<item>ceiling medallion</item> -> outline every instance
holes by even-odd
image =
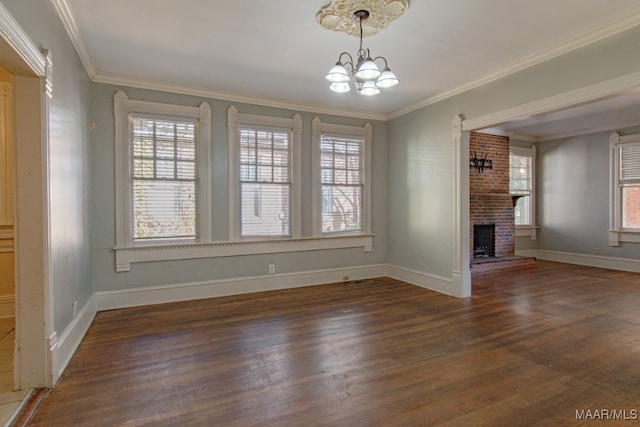
[[[354,12],[360,10],[366,10],[370,13],[368,19],[362,23],[362,34],[364,37],[373,35],[387,27],[389,23],[398,18],[405,13],[409,6],[409,0],[371,0],[367,1],[359,0],[330,0],[328,4],[324,6],[317,12],[316,17],[317,22],[325,29],[344,32],[351,35],[358,37],[360,36],[360,26],[358,20],[354,19]]]

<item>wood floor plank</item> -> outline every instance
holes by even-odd
[[[387,278],[143,307],[99,313],[56,388],[47,396],[29,426],[162,426],[415,425],[463,426],[468,425],[586,425],[585,420],[576,420],[576,410],[640,410],[640,275],[636,274],[537,261],[535,267],[496,274],[480,274],[473,277],[473,297],[462,301]]]

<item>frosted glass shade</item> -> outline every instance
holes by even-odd
[[[350,77],[342,63],[338,62],[332,67],[328,73],[325,78],[329,81],[333,83],[342,83],[350,81]]]
[[[345,93],[350,91],[350,87],[348,83],[346,82],[335,82],[330,85],[330,89],[335,92],[340,93]]]

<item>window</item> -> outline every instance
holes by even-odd
[[[129,100],[123,92],[115,94],[116,136],[116,210],[117,246],[150,245],[179,241],[192,242],[207,242],[211,240],[210,233],[209,145],[210,137],[210,107],[205,102],[198,107],[188,107]]]
[[[229,141],[229,195],[229,230],[230,240],[265,238],[282,238],[299,237],[301,232],[300,183],[300,165],[301,117],[297,114],[291,119],[238,113],[236,107],[230,107],[228,111]]]
[[[241,204],[241,236],[291,236],[290,223],[291,165],[289,130],[268,130],[249,127],[241,127],[240,132],[240,182]]]
[[[535,147],[527,148],[511,146],[510,151],[509,162],[510,166],[509,185],[511,194],[517,196],[516,203],[514,209],[514,217],[516,228],[516,235],[521,236],[528,235],[535,239],[535,196],[534,192],[535,184]]]
[[[130,121],[132,147],[131,164],[131,186],[133,190],[132,207],[133,241],[140,241],[158,239],[185,238],[195,239],[197,235],[196,226],[197,199],[196,184],[196,120],[156,119],[131,114]]]
[[[364,142],[362,138],[335,136],[323,133],[321,137],[321,174],[322,196],[322,232],[324,233],[362,230],[362,197],[364,184],[363,179],[363,148]]]
[[[371,125],[367,124],[363,127],[323,124],[316,117],[313,122],[314,162],[314,221],[314,234],[319,236],[337,233],[351,233],[370,234],[370,187],[368,183],[370,168],[370,155]]]
[[[621,136],[617,132],[610,137],[611,167],[611,217],[610,244],[617,247],[620,242],[640,242],[640,134]]]

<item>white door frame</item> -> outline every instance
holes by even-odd
[[[53,328],[49,257],[50,238],[49,227],[48,123],[51,82],[50,62],[47,56],[40,51],[0,2],[0,54],[4,67],[12,74],[12,82],[14,121],[13,127],[14,167],[14,225],[16,294],[15,299],[16,341],[14,353],[14,389],[22,389],[52,386],[51,361],[51,339]]]

